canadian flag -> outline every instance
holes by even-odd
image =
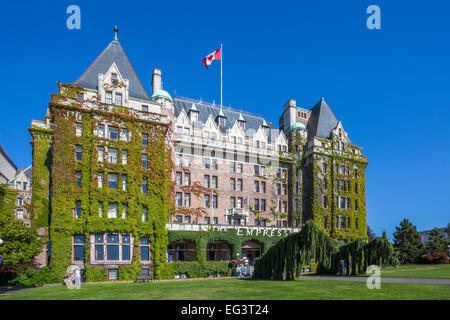
[[[215,60],[220,60],[221,58],[221,48],[219,48],[204,58],[203,59],[202,61],[206,68],[207,70],[208,68],[208,66],[211,65],[212,61]]]

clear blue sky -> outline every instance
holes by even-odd
[[[27,130],[31,119],[43,119],[50,94],[57,92],[56,81],[71,82],[77,79],[113,38],[112,28],[116,22],[119,26],[119,40],[146,89],[150,92],[151,72],[154,67],[162,69],[164,88],[172,94],[175,89],[179,95],[219,102],[219,63],[215,62],[208,72],[200,62],[203,57],[224,44],[224,104],[263,114],[276,125],[284,103],[291,98],[300,106],[310,108],[323,96],[355,143],[363,147],[370,163],[366,172],[368,224],[379,234],[386,229],[390,235],[404,216],[423,229],[447,225],[450,219],[449,199],[450,161],[450,43],[450,1],[383,1],[377,0],[264,2],[236,1],[82,1],[69,1],[4,1],[0,14],[1,68],[0,85],[2,92],[0,126],[0,142],[15,163],[20,167],[31,165],[31,138]],[[81,30],[67,30],[66,25],[66,7],[75,3],[81,7]],[[369,30],[366,26],[366,9],[371,3],[381,7],[381,30]]]

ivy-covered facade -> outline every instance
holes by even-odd
[[[33,161],[32,227],[47,229],[49,265],[53,273],[62,278],[70,264],[84,268],[86,281],[112,279],[133,280],[140,274],[151,273],[155,279],[172,278],[180,274],[195,277],[231,274],[233,265],[229,262],[247,255],[251,263],[284,237],[300,230],[301,224],[312,219],[332,237],[346,241],[366,237],[364,169],[367,163],[359,148],[351,143],[342,127],[323,100],[310,110],[297,108],[293,99],[285,105],[278,129],[261,117],[242,112],[220,109],[215,105],[183,99],[174,99],[162,89],[161,70],[154,69],[152,79],[152,96],[147,94],[118,41],[114,39],[78,80],[70,84],[58,83],[58,94],[52,94],[44,120],[32,120],[29,130],[32,137]],[[186,165],[186,157],[200,162]],[[345,207],[341,207],[341,198],[345,198]]]

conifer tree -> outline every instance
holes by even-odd
[[[402,220],[399,227],[395,227],[396,230],[393,235],[394,237],[394,247],[398,255],[399,262],[402,264],[409,264],[418,263],[420,258],[424,253],[424,246],[421,240],[420,234],[417,231],[415,226],[407,219]]]
[[[446,252],[448,249],[449,241],[444,238],[444,234],[440,232],[438,228],[434,228],[431,232],[430,235],[429,240],[427,244],[427,249],[431,252],[429,253],[442,252]]]

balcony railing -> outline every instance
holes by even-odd
[[[206,224],[198,224],[176,223],[167,223],[166,226],[168,230],[173,231],[206,231],[211,229],[219,231],[225,231],[229,229],[241,229],[243,228],[254,229],[262,231],[266,230],[261,234],[273,234],[268,232],[272,230],[284,230],[289,233],[298,232],[302,229],[299,227],[286,227],[266,226],[240,225]]]

